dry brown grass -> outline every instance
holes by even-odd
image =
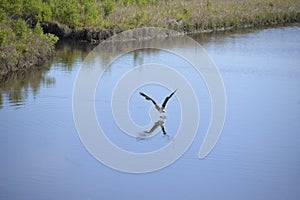
[[[165,1],[160,1],[156,3],[142,6],[134,5],[126,6],[120,3],[115,4],[115,12],[109,15],[107,19],[104,21],[103,26],[110,27],[118,26],[122,30],[144,26],[156,26],[175,29],[188,32],[195,31],[203,31],[236,28],[240,28],[252,26],[260,26],[300,21],[300,0],[214,0],[167,0]]]

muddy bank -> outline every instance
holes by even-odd
[[[293,23],[300,23],[300,15],[294,15],[292,18],[287,15],[279,19],[272,19],[262,20],[252,21],[254,20],[241,19],[241,23],[233,24],[235,23],[228,24],[224,22],[221,22],[204,26],[201,22],[191,25],[187,23],[182,19],[173,19],[168,21],[168,28],[179,32],[184,34],[193,33],[221,32],[224,31],[241,29],[250,28],[256,28],[269,27],[279,25],[283,25]],[[125,30],[122,30],[118,27],[111,29],[107,29],[99,30],[92,28],[85,28],[77,29],[73,28],[57,23],[40,23],[45,33],[49,33],[53,34],[57,36],[62,40],[69,40],[90,42],[94,43],[98,43],[109,38],[114,35],[122,32]]]
[[[1,56],[0,59],[0,77],[4,76],[11,73],[19,71],[26,71],[34,67],[38,67],[44,65],[51,59],[54,53],[54,49],[50,45],[46,44],[41,44],[41,43],[28,48],[28,51],[19,53],[14,46],[4,46],[0,47]]]
[[[47,23],[43,22],[45,23],[41,23],[44,33],[49,33],[53,34],[57,36],[61,39],[73,40],[78,41],[84,41],[96,43],[104,40],[118,33],[122,32],[123,31],[117,28],[108,30],[109,29],[102,30],[98,30],[90,28],[83,28],[77,29],[69,27],[68,26],[53,22]]]

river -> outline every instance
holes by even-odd
[[[118,146],[128,151],[139,152],[150,152],[162,147],[172,141],[179,126],[180,114],[178,99],[173,97],[168,102],[168,118],[165,124],[167,134],[160,132],[149,138],[121,136],[118,128],[112,121],[114,116],[110,110],[110,96],[115,84],[123,74],[134,66],[155,61],[176,66],[178,70],[191,79],[191,85],[200,90],[195,96],[200,99],[199,108],[202,115],[197,134],[188,150],[174,163],[162,169],[149,173],[135,174],[119,171],[106,166],[93,157],[84,146],[80,138],[74,122],[72,107],[73,86],[82,63],[94,46],[85,43],[61,42],[57,44],[57,53],[52,62],[43,68],[21,73],[16,73],[0,81],[0,156],[1,160],[0,175],[0,199],[220,199],[300,199],[300,169],[300,26],[296,24],[290,26],[216,34],[196,35],[191,36],[202,45],[219,70],[224,83],[227,98],[225,123],[220,137],[213,150],[203,159],[198,159],[198,153],[208,127],[212,111],[209,93],[203,80],[190,71],[185,61],[179,60],[168,52],[150,49],[131,52],[118,58],[105,72],[95,92],[95,102],[96,114],[108,138]],[[133,119],[138,123],[144,125],[150,120],[144,114],[151,106],[151,102],[146,101],[137,93],[141,90],[161,102],[171,91],[161,86],[148,84],[142,87],[132,95],[130,107]]]

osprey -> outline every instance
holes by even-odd
[[[144,93],[140,92],[139,94],[145,98],[145,99],[150,101],[154,104],[155,108],[159,111],[160,114],[164,114],[165,113],[165,109],[166,105],[170,98],[174,95],[177,90],[176,88],[176,90],[172,92],[169,96],[166,97],[161,107],[150,97]]]

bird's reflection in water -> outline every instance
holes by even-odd
[[[162,132],[164,136],[168,136],[165,130],[164,124],[167,117],[165,109],[168,102],[175,93],[176,93],[177,89],[176,89],[168,96],[165,99],[161,106],[158,105],[154,99],[142,92],[138,93],[147,100],[152,102],[154,106],[155,109],[160,113],[160,117],[158,121],[155,122],[150,130],[146,130],[143,132],[138,134],[138,139],[145,139],[154,134],[156,129],[159,127],[160,127]]]
[[[165,122],[166,118],[160,118],[159,120],[155,122],[151,128],[151,129],[143,131],[143,132],[138,134],[137,139],[142,140],[147,138],[153,135],[156,131],[159,126],[162,132],[163,136],[165,136],[169,137],[169,136],[166,131],[165,128]]]

